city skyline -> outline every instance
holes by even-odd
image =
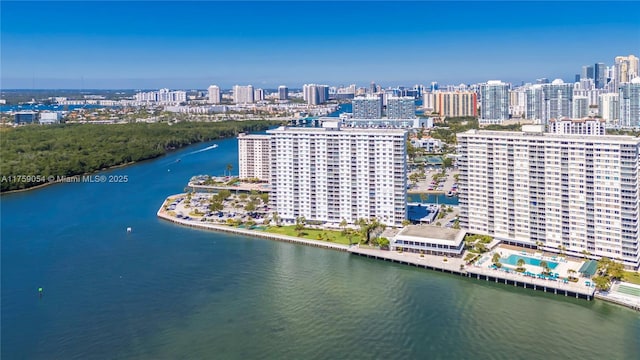
[[[227,90],[237,84],[251,84],[257,88],[275,88],[284,84],[296,89],[306,83],[367,84],[371,81],[385,85],[409,85],[434,81],[451,84],[484,82],[494,79],[512,83],[529,82],[541,77],[571,80],[585,64],[604,63],[612,66],[615,56],[639,53],[640,26],[634,14],[640,12],[640,4],[631,2],[573,2],[551,3],[499,2],[488,4],[484,2],[371,2],[326,3],[304,2],[251,2],[231,3],[205,2],[158,2],[149,7],[149,2],[2,2],[2,66],[1,81],[3,89],[70,88],[102,89],[115,88],[144,89],[169,87],[206,89],[211,83]],[[620,8],[615,17],[590,15],[601,12],[605,9]]]

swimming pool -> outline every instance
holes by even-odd
[[[512,265],[513,266],[517,266],[518,259],[523,259],[527,265],[540,266],[542,260],[513,254],[506,258],[501,258],[500,261],[504,264]],[[559,263],[551,261],[546,261],[549,269],[555,269]]]

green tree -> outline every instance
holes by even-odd
[[[300,216],[296,218],[295,222],[296,222],[295,226],[295,230],[299,232],[303,231],[305,227],[306,221],[305,217],[301,216]]]
[[[550,271],[547,261],[543,260],[541,261],[540,262],[540,267],[543,268],[545,273],[549,273]]]
[[[346,219],[343,218],[339,225],[342,230],[342,234],[345,234],[346,232],[347,223]]]
[[[256,207],[254,202],[248,202],[244,209],[247,211],[251,212],[256,210]]]
[[[378,239],[378,244],[382,250],[388,250],[390,242],[388,238],[384,237],[382,237]]]
[[[281,220],[277,212],[273,212],[272,217],[273,221],[276,225],[277,226],[281,226],[280,220],[281,222]]]
[[[209,208],[210,211],[221,211],[225,208],[224,207],[221,201],[217,200],[215,200],[210,203]]]
[[[608,291],[610,287],[610,281],[608,277],[604,276],[596,276],[592,278],[592,280],[596,286],[596,289],[602,291]]]
[[[498,253],[494,253],[492,257],[492,263],[496,264],[497,263],[500,261],[500,255]]]
[[[404,219],[402,222],[402,226],[405,227],[411,224],[411,221],[407,219]]]
[[[452,167],[453,161],[450,157],[444,157],[442,161],[442,165],[444,169]]]
[[[517,261],[517,266],[520,268],[524,267],[525,263],[525,260],[521,258],[520,257]]]

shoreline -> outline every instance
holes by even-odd
[[[133,161],[126,163],[111,166],[107,168],[100,169],[90,173],[86,173],[67,176],[70,178],[77,176],[85,176],[94,174],[115,169],[125,167],[139,163],[142,163],[146,161],[156,159],[161,156],[147,159],[137,162]],[[23,189],[12,190],[3,192],[0,192],[0,196],[9,194],[16,193],[24,192],[34,190],[61,183],[67,183],[64,181],[57,180],[53,181],[44,183],[38,185]]]
[[[257,238],[286,242],[339,251],[374,259],[432,270],[470,278],[475,278],[480,281],[486,281],[538,291],[548,292],[560,296],[570,296],[590,301],[597,299],[636,311],[640,311],[640,307],[599,294],[595,289],[590,293],[578,292],[573,289],[554,286],[560,284],[539,282],[521,277],[507,277],[500,273],[486,270],[477,266],[465,266],[461,270],[460,265],[465,263],[458,258],[450,258],[448,262],[430,255],[411,260],[410,256],[388,251],[358,248],[358,246],[350,246],[277,234],[208,223],[203,223],[175,218],[167,213],[164,208],[168,200],[181,194],[175,194],[169,196],[165,199],[157,212],[157,217],[175,224],[206,230],[210,230]]]

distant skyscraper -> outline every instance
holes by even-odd
[[[581,79],[594,79],[594,67],[592,66],[586,65],[582,67],[582,70]]]
[[[566,84],[560,79],[556,79],[550,84],[543,85],[544,97],[544,110],[542,122],[545,125],[551,118],[558,119],[565,117],[571,117],[573,109],[573,84]]]
[[[485,124],[499,124],[509,119],[509,85],[498,80],[492,80],[480,85],[480,93],[481,109],[479,122]]]
[[[606,65],[603,63],[596,63],[594,66],[594,71],[595,87],[598,89],[603,89],[606,84]]]
[[[614,74],[615,84],[619,85],[620,84],[625,82],[629,82],[636,77],[640,76],[639,69],[639,58],[633,55],[627,56],[621,56],[615,57],[615,70]]]
[[[389,97],[387,100],[387,106],[386,110],[387,114],[387,118],[392,119],[411,119],[416,117],[416,112],[415,99],[412,97]]]
[[[438,82],[431,82],[430,87],[430,91],[433,92],[439,89],[439,87]]]
[[[619,104],[620,108],[619,112],[620,120],[620,125],[624,127],[640,127],[640,77],[636,77],[629,82],[621,84],[619,88]]]
[[[525,118],[531,120],[536,120],[537,123],[542,122],[544,115],[544,96],[543,85],[539,84],[534,85],[526,89],[526,99]]]
[[[576,74],[574,80],[575,78],[574,82],[580,82],[581,78],[581,75],[580,74]]]
[[[430,97],[429,104],[432,104],[432,108],[441,116],[450,116],[454,117],[471,116],[475,117],[478,115],[477,108],[477,95],[475,92],[467,91],[462,91],[444,92],[436,91],[438,92],[425,94],[425,99]]]
[[[208,102],[214,104],[219,104],[221,101],[221,94],[220,89],[219,87],[215,85],[211,85],[208,89]]]
[[[235,85],[233,88],[233,92],[234,102],[237,104],[250,103],[254,103],[254,89],[252,85],[243,86]]]
[[[598,106],[599,116],[606,121],[608,125],[618,125],[619,117],[619,94],[615,93],[606,93],[598,95]]]
[[[575,119],[581,119],[587,117],[589,113],[589,98],[585,96],[573,96],[573,106],[572,117]]]
[[[263,101],[264,99],[264,90],[260,88],[254,90],[254,100],[255,102],[259,101]]]
[[[536,83],[539,84],[548,84],[549,82],[548,78],[540,78],[536,80]]]
[[[305,84],[303,87],[303,96],[305,101],[310,105],[317,105],[325,103],[329,98],[329,85]]]
[[[283,85],[282,85],[278,87],[278,99],[281,100],[288,100],[288,87]]]
[[[365,97],[357,97],[352,100],[352,109],[353,117],[359,119],[377,119],[382,118],[382,99],[378,96],[369,96]]]
[[[377,85],[372,81],[370,85],[369,94],[375,94],[377,91]]]

